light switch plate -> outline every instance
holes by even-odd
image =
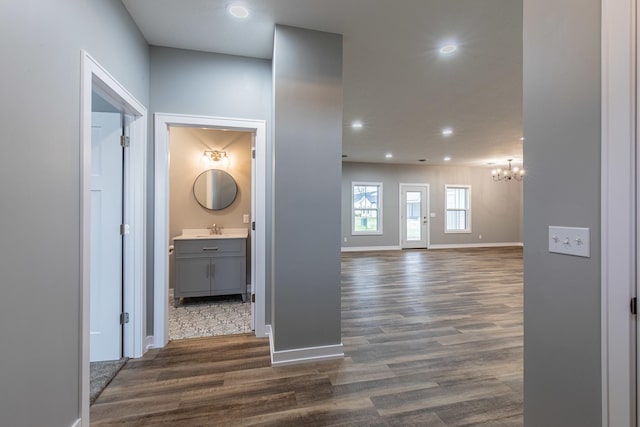
[[[244,214],[243,217],[243,222],[244,224],[248,224],[249,222],[249,216],[248,214]]]
[[[590,257],[590,232],[589,228],[549,226],[549,252],[585,257]]]

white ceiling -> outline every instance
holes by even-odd
[[[245,21],[230,17],[226,8],[233,2],[222,0],[122,0],[150,45],[154,45],[263,58],[271,58],[275,23],[342,34],[344,39],[343,85],[344,107],[343,153],[347,155],[346,161],[416,164],[446,164],[443,157],[451,155],[451,164],[481,166],[494,161],[503,166],[508,158],[518,159],[514,163],[520,164],[522,156],[522,0],[240,0],[252,13]],[[437,49],[447,40],[456,40],[460,49],[453,56],[441,57]],[[455,134],[443,138],[440,130],[450,126]],[[359,130],[352,129],[350,123],[359,119],[365,126]],[[383,155],[393,152],[393,159],[387,160]]]

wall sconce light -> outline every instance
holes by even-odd
[[[205,150],[207,151],[204,151],[203,157],[209,160],[217,162],[222,160],[228,158],[226,151],[212,150],[214,151]]]

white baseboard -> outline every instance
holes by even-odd
[[[401,250],[401,246],[370,246],[366,247],[341,247],[341,252],[357,252],[378,251],[390,251]]]
[[[154,347],[154,336],[152,335],[150,335],[145,337],[145,340],[143,348],[143,353],[145,353],[151,349],[155,348]]]
[[[482,243],[460,244],[434,244],[430,245],[428,249],[446,249],[469,248],[477,248],[500,247],[523,247],[523,242],[502,242],[500,243]]]
[[[271,325],[266,325],[267,331],[266,335],[269,337],[271,357],[271,362],[272,366],[279,366],[312,362],[343,358],[344,356],[343,347],[342,343],[337,345],[324,346],[303,348],[279,351],[275,351],[272,332]]]
[[[81,427],[82,423],[82,422],[81,418],[77,419],[70,427]]]

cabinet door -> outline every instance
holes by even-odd
[[[246,275],[245,270],[244,257],[221,257],[219,258],[212,258],[212,276],[211,289],[212,295],[235,294],[242,294],[246,292]]]
[[[211,273],[210,258],[185,258],[175,260],[175,268],[176,276],[174,294],[176,297],[189,296],[206,296],[210,295],[210,279]]]

